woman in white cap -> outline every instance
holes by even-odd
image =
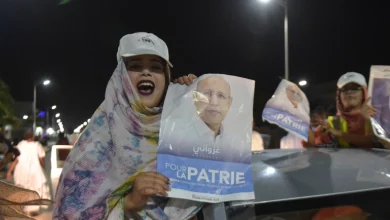
[[[337,111],[337,116],[333,116],[329,117],[327,123],[321,123],[320,128],[323,131],[316,135],[309,129],[309,144],[314,145],[329,144],[333,142],[342,148],[354,147],[361,148],[369,148],[374,146],[374,144],[370,122],[363,117],[361,113],[361,109],[363,105],[367,100],[367,83],[365,77],[359,73],[349,72],[340,77],[337,84],[338,89],[336,99]]]
[[[169,182],[168,178],[156,172],[156,156],[162,105],[170,79],[170,66],[168,49],[164,41],[151,33],[134,33],[123,37],[120,41],[117,57],[118,65],[108,84],[103,102],[94,114],[89,125],[83,132],[71,151],[63,169],[57,191],[53,219],[182,219],[189,219],[196,218],[196,213],[203,207],[201,203],[183,200],[165,198],[169,189]],[[179,82],[189,84],[195,76],[181,77]]]

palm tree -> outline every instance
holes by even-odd
[[[0,80],[0,124],[10,124],[14,125],[18,124],[18,120],[15,118],[14,111],[14,101],[10,93],[9,87],[8,86],[4,81]]]

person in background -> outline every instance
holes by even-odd
[[[370,124],[361,114],[361,109],[363,105],[367,100],[367,83],[365,77],[359,73],[349,72],[340,77],[337,84],[336,106],[338,111],[336,116],[329,116],[327,122],[321,123],[319,127],[320,131],[317,135],[313,130],[309,130],[309,146],[335,143],[339,148],[347,148],[351,147],[362,148],[369,148],[374,147],[374,142],[372,136],[372,132]]]
[[[318,144],[321,144],[322,141],[328,143],[328,142],[332,142],[331,138],[327,135],[323,135],[322,133],[322,129],[321,125],[327,122],[327,118],[332,115],[327,111],[326,111],[324,107],[320,106],[318,106],[311,112],[310,117],[311,118],[310,125],[310,129],[313,133],[317,140],[314,141]],[[306,147],[310,146],[310,144],[302,139],[302,147]]]
[[[41,135],[40,136],[39,141],[42,146],[46,147],[48,146],[49,136],[48,138],[47,134],[43,134]]]
[[[69,145],[69,142],[67,138],[66,138],[64,133],[62,131],[60,134],[59,132],[58,138],[57,145]]]
[[[311,130],[314,130],[320,125],[327,120],[328,115],[327,112],[324,107],[320,106],[317,106],[311,113],[310,118],[311,116],[311,123],[310,121],[311,126]]]
[[[1,133],[0,134],[0,155],[2,154],[6,154],[4,153],[8,152],[9,149],[11,145],[12,144],[8,142],[8,139],[7,141]]]
[[[257,131],[253,130],[255,126],[255,122],[253,119],[252,128],[252,151],[260,151],[264,150],[264,145],[262,137]]]
[[[336,115],[337,113],[337,108],[333,105],[331,105],[326,109],[327,113],[327,117]]]
[[[10,141],[8,140],[6,136],[7,132],[6,130],[2,128],[2,125],[0,125],[0,154],[4,154],[9,151],[11,146],[12,146]]]
[[[7,181],[12,181],[12,174],[14,170],[14,181],[15,185],[38,192],[41,198],[50,199],[50,192],[48,184],[48,181],[44,172],[45,163],[44,162],[45,152],[42,146],[39,142],[35,142],[33,133],[29,131],[25,133],[25,140],[19,143],[16,148],[20,151],[20,155],[15,161],[11,163],[7,175]],[[24,209],[25,212],[32,216],[39,214],[40,206],[26,206]]]
[[[11,161],[14,155],[11,150],[11,152],[10,153],[10,149],[12,149],[12,145],[6,140],[2,134],[1,132],[0,135],[0,155],[4,154],[0,161],[0,171],[2,171],[7,164]]]
[[[21,205],[29,202],[34,201],[34,204],[41,205],[51,205],[52,201],[46,199],[42,199],[37,192],[22,188],[8,183],[0,180],[0,216],[6,219],[10,218],[21,219],[30,219],[23,210]],[[0,131],[0,141],[8,146],[8,150],[4,157],[0,162],[0,171],[5,167],[11,162],[16,160],[16,159],[20,154],[19,150],[13,146],[18,145],[19,141],[19,138],[14,138],[12,143],[5,141],[4,137]],[[12,205],[8,204],[10,201],[15,204]]]
[[[8,163],[14,161],[20,154],[19,150],[14,147],[15,141],[11,143],[11,142],[6,139],[2,132],[0,132],[0,148],[2,149],[4,156],[0,162],[0,171],[4,169]],[[2,153],[1,151],[0,153]]]
[[[19,143],[20,142],[20,138],[16,137],[14,137],[11,143],[13,147],[16,147]]]

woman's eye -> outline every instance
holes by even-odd
[[[155,71],[160,71],[158,72],[163,71],[163,67],[158,65],[154,66],[152,66],[152,70]]]
[[[135,64],[129,64],[127,68],[128,70],[135,71],[142,71],[142,67],[143,68],[141,65]]]

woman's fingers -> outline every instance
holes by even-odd
[[[187,76],[184,76],[183,78],[184,82],[187,86],[191,84],[192,80],[189,80],[191,79]]]
[[[183,77],[179,77],[177,80],[177,84],[178,83],[182,85],[184,84],[184,80]]]
[[[186,85],[188,86],[192,84],[193,80],[197,79],[197,76],[193,74],[190,74],[186,76],[182,76],[174,80],[173,79],[173,83],[178,83],[182,85]]]
[[[158,190],[157,190],[154,188],[143,188],[142,195],[145,196],[153,196],[157,194],[159,194]]]
[[[368,105],[368,104],[371,100],[373,98],[369,97],[364,101],[364,103],[362,104],[367,105]]]
[[[169,190],[170,189],[167,181],[159,178],[157,178],[150,176],[146,176],[143,180],[143,182],[147,182],[152,184],[154,185],[158,185],[162,186],[165,190]]]
[[[155,178],[161,180],[166,183],[170,182],[169,181],[169,179],[165,176],[159,173],[155,172],[144,172],[143,175],[153,178]]]
[[[169,179],[166,177],[156,172],[145,172],[138,175],[136,182],[136,190],[140,192],[143,196],[150,196],[158,194],[165,196],[167,196],[167,191],[171,190],[170,189],[169,185]]]
[[[148,182],[146,181],[142,183],[141,190],[140,190],[143,196],[150,196],[158,194],[165,196],[169,195],[167,193],[167,192],[169,189],[169,187],[162,184],[160,184],[156,182]]]
[[[190,78],[191,84],[193,80],[197,79],[197,76],[193,74],[189,74],[188,76],[189,80]]]

